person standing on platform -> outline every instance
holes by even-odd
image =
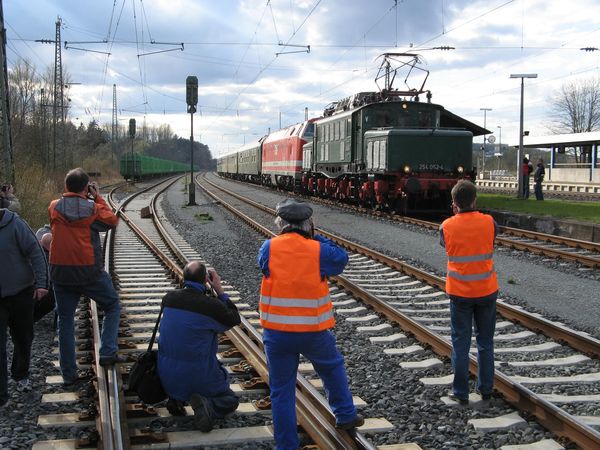
[[[0,278],[0,407],[8,402],[7,332],[10,328],[10,334],[13,344],[13,355],[11,367],[11,376],[16,382],[16,391],[25,392],[32,390],[29,374],[31,349],[34,333],[34,303],[48,293],[47,266],[43,252],[33,232],[25,221],[17,214],[5,208],[0,208],[0,255],[2,255],[3,274]]]
[[[60,199],[52,201],[48,209],[52,234],[52,240],[50,248],[50,274],[54,287],[58,318],[59,352],[60,365],[64,384],[70,385],[78,381],[75,346],[74,325],[74,316],[80,297],[84,295],[95,301],[104,314],[102,329],[99,365],[107,366],[126,361],[117,356],[118,347],[117,342],[120,314],[119,298],[110,276],[104,269],[101,243],[99,233],[116,227],[119,219],[111,210],[99,193],[97,185],[89,182],[89,177],[83,169],[77,168],[68,172],[65,178],[65,192]]]
[[[534,191],[536,196],[536,200],[544,200],[542,188],[542,183],[544,179],[545,175],[545,170],[543,160],[542,158],[539,158],[536,167],[534,174]]]
[[[484,400],[491,399],[494,377],[494,337],[496,318],[496,302],[498,294],[498,284],[493,262],[494,243],[498,227],[492,216],[476,211],[476,186],[468,180],[460,180],[451,191],[454,216],[444,221],[440,227],[440,244],[445,247],[448,258],[446,284],[446,292],[450,298],[452,352],[451,359],[454,375],[452,391],[448,396],[462,405],[468,404],[469,392],[469,353],[474,322],[477,347],[478,371],[477,389]]]
[[[336,245],[332,241],[314,233],[311,207],[306,203],[292,199],[287,199],[277,205],[275,222],[280,230],[279,235],[264,242],[259,251],[257,261],[263,273],[259,306],[265,352],[267,357],[274,432],[277,450],[296,450],[299,444],[295,404],[295,388],[300,354],[310,360],[323,382],[328,395],[328,400],[336,419],[336,426],[347,431],[364,424],[363,416],[357,414],[352,398],[344,365],[344,359],[337,349],[334,335],[329,331],[335,324],[332,305],[329,295],[327,276],[340,275],[349,260],[346,251]]]
[[[523,196],[524,199],[528,199],[530,194],[530,175],[533,171],[533,167],[531,163],[527,157],[523,157],[522,172]]]

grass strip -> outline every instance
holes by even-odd
[[[570,219],[578,221],[584,221],[596,223],[600,223],[600,202],[574,202],[566,200],[550,199],[539,201],[531,198],[527,200],[519,199],[514,196],[495,194],[487,194],[479,193],[477,200],[477,207],[481,209],[508,211],[539,216],[550,216],[563,219]]]

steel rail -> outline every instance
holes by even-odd
[[[524,310],[508,304],[500,300],[497,303],[498,312],[508,320],[517,321],[528,328],[541,333],[557,341],[564,343],[585,354],[600,359],[600,340],[571,329],[566,329],[561,325],[533,315]],[[359,253],[439,289],[445,292],[445,277],[438,276],[359,244],[321,229],[317,228],[320,233],[338,243],[349,250]],[[208,180],[204,181],[234,197],[274,216],[275,210],[256,202],[215,184]]]
[[[342,449],[358,449],[373,450],[373,447],[357,446],[350,433],[336,429],[332,420],[314,407],[315,403],[304,393],[297,389],[298,413],[298,420],[307,433],[320,448],[333,450]],[[235,327],[225,333],[242,353],[246,359],[250,361],[263,379],[268,380],[268,373],[266,357],[257,344],[241,329],[252,330],[253,338],[262,344],[262,339],[258,333],[246,319],[242,318],[242,327]],[[123,212],[119,211],[120,216],[144,242],[165,264],[176,278],[181,280],[183,276],[182,269],[157,247],[155,243]],[[170,237],[166,242],[174,253],[179,253],[185,263],[187,259],[179,250],[175,250],[176,245]],[[157,221],[155,206],[157,194],[152,199],[153,204],[151,208],[153,220]],[[161,225],[159,231],[164,238],[165,229]],[[168,188],[170,184],[162,189],[159,193]],[[308,386],[308,381],[304,381]]]
[[[563,250],[559,250],[532,243],[521,243],[499,235],[495,242],[506,247],[522,251],[529,251],[551,257],[577,262],[592,268],[600,267],[600,255],[596,256],[582,255]],[[377,211],[318,197],[301,194],[294,195],[316,203],[333,206],[367,215],[386,219],[395,222],[405,223],[422,227],[433,230],[439,229],[440,223],[416,218]],[[600,252],[600,243],[547,234],[538,232],[503,226],[499,226],[499,231],[509,235],[514,235],[536,240],[556,243],[576,249],[580,248]],[[237,180],[228,179],[228,181],[243,183]],[[256,185],[261,188],[264,186]]]
[[[90,299],[90,310],[91,314],[94,358],[95,362],[94,366],[97,379],[98,403],[99,414],[96,418],[96,424],[100,438],[99,447],[105,450],[116,450],[129,449],[129,441],[124,439],[127,434],[127,425],[122,419],[121,411],[124,406],[124,400],[119,394],[119,387],[115,389],[116,371],[115,366],[107,368],[100,366],[99,362],[100,330],[100,324],[97,305],[94,301]],[[104,269],[110,274],[110,263],[112,256],[114,240],[114,233],[112,229],[105,234],[104,247]],[[112,195],[123,184],[119,184],[109,192],[108,198],[110,203]]]
[[[495,369],[495,388],[502,393],[506,401],[520,410],[533,414],[540,423],[557,435],[567,438],[584,448],[600,448],[600,433],[577,420],[551,403],[538,397],[531,391]],[[331,277],[336,282],[392,321],[396,322],[404,329],[437,353],[447,357],[451,355],[452,347],[450,342],[397,310],[353,283],[344,276]],[[500,314],[550,336],[554,339],[569,343],[573,342],[573,347],[596,357],[600,356],[600,341],[594,338],[578,334],[572,330],[564,330],[560,326],[545,319],[538,318],[503,302],[499,301],[497,307]],[[365,255],[445,291],[445,279],[423,271],[412,266],[320,229],[316,229],[322,234],[351,250]],[[275,211],[208,181],[203,180],[232,196],[249,204],[255,205],[261,210],[275,215]],[[477,359],[470,354],[470,373],[477,375]],[[227,202],[211,193],[212,197],[220,200],[224,207]]]

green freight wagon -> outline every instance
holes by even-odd
[[[134,180],[138,180],[143,178],[167,175],[189,171],[190,166],[189,164],[137,154],[126,153],[121,156],[120,163],[120,173],[125,179]]]

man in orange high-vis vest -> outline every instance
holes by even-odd
[[[310,360],[323,382],[328,395],[328,401],[336,417],[336,427],[348,430],[362,425],[364,421],[354,407],[342,356],[337,349],[335,338],[329,330],[335,325],[326,276],[340,275],[349,260],[346,251],[336,245],[332,241],[314,233],[311,207],[306,203],[292,199],[288,199],[276,205],[277,217],[275,222],[281,231],[280,235],[268,240],[261,246],[257,259],[263,273],[260,300],[260,317],[263,328],[263,341],[268,362],[274,433],[277,450],[296,450],[299,444],[295,405],[295,387],[300,353]]]
[[[496,301],[498,293],[498,284],[493,262],[494,242],[497,232],[497,225],[492,216],[475,211],[476,197],[476,186],[468,180],[460,180],[451,191],[454,216],[444,221],[440,228],[440,244],[445,247],[448,258],[446,285],[446,291],[450,299],[451,323],[451,332],[453,348],[451,359],[454,373],[453,386],[450,398],[463,405],[468,404],[469,392],[469,353],[471,342],[473,320],[475,324],[475,332],[478,354],[478,376],[477,389],[484,400],[490,400],[493,388],[494,370],[494,351],[493,336],[495,331],[496,313]]]

